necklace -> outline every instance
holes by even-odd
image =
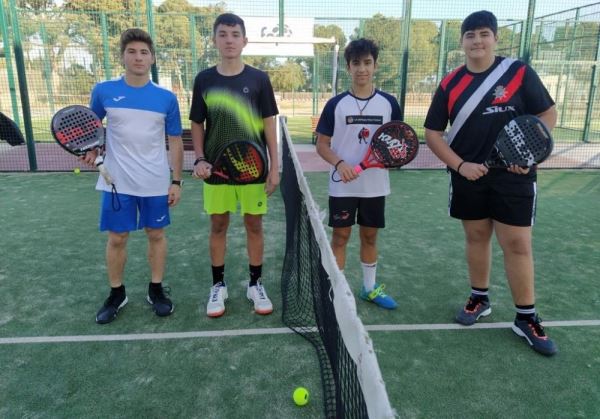
[[[375,88],[373,86],[371,93],[366,101],[366,102],[362,108],[360,106],[357,98],[355,94],[353,89],[351,89],[351,92],[355,101],[357,107],[361,116],[363,115],[363,111],[365,110],[368,105],[370,101],[373,96]]]

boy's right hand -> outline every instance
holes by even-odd
[[[211,176],[212,165],[207,161],[204,160],[199,162],[194,166],[192,173],[192,176],[196,178],[205,179],[206,179]]]
[[[86,152],[85,156],[78,157],[80,158],[78,159],[87,165],[92,167],[96,167],[95,162],[96,159],[98,155],[98,149],[96,149]]]
[[[352,181],[359,177],[359,176],[360,175],[355,172],[353,167],[344,161],[338,165],[338,166],[337,170],[339,175],[342,182],[347,183]]]

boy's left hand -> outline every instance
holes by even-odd
[[[529,173],[530,169],[529,167],[524,168],[520,166],[516,165],[511,165],[506,169],[511,173],[524,175]]]
[[[175,185],[172,184],[169,188],[168,193],[168,203],[169,207],[173,207],[177,205],[180,200],[181,196],[181,186]]]
[[[270,170],[267,177],[265,186],[265,190],[267,194],[267,196],[271,196],[276,189],[280,182],[279,172],[278,169],[274,169],[276,170]]]

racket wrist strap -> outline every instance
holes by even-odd
[[[193,164],[194,166],[203,161],[209,161],[204,157],[198,157],[194,162]]]
[[[462,166],[466,161],[464,159],[457,167],[456,171],[459,175],[460,173],[460,169]]]
[[[343,162],[345,161],[342,159],[341,159],[334,165],[334,169],[337,170],[339,165]]]

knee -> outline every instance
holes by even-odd
[[[347,243],[350,237],[350,231],[340,230],[334,230],[332,234],[332,246],[335,247],[344,247]]]
[[[218,218],[213,218],[211,221],[211,234],[214,235],[225,235],[227,231],[228,225],[228,223],[226,219]]]
[[[514,255],[524,256],[528,256],[532,254],[532,250],[531,241],[528,239],[518,237],[505,240],[501,244],[502,249],[506,253],[510,253]]]
[[[164,239],[165,238],[164,229],[155,229],[147,228],[146,231],[147,236],[149,241],[152,242],[158,242]]]
[[[122,233],[110,232],[108,238],[108,244],[110,247],[117,248],[122,248],[126,246],[129,234],[126,232]]]
[[[482,229],[472,229],[465,233],[465,239],[468,244],[475,245],[479,244],[488,243],[491,239],[492,232],[491,230],[480,228]]]
[[[261,234],[262,232],[262,218],[260,217],[245,217],[244,222],[247,233],[256,235],[257,234]]]

